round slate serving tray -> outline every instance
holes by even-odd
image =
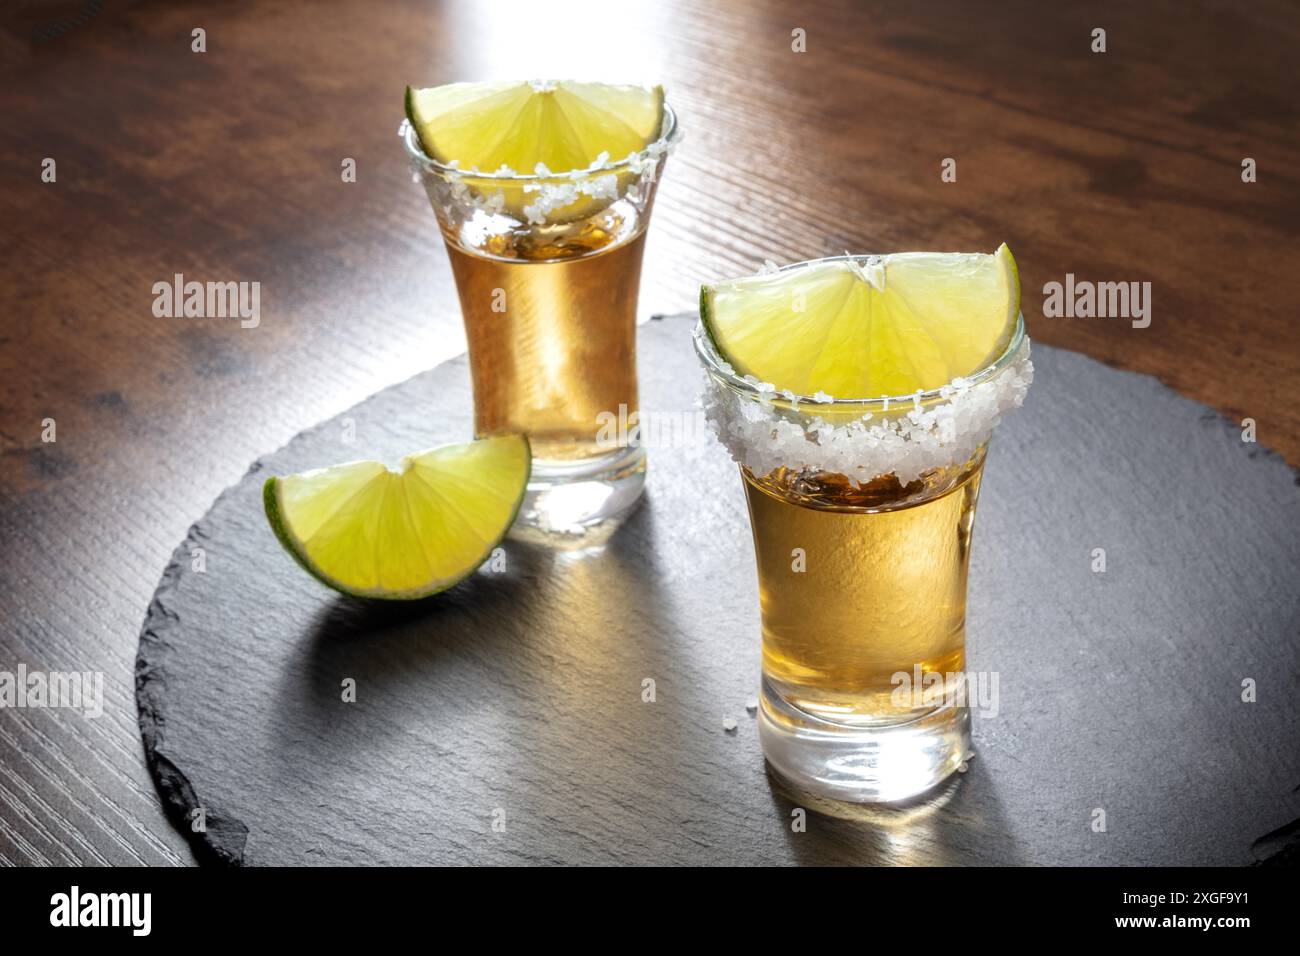
[[[281,551],[261,512],[263,479],[362,456],[386,459],[471,435],[471,396],[464,357],[386,390],[261,460],[194,525],[164,574],[141,631],[136,688],[146,755],[165,804],[202,859],[246,864],[677,863],[1015,863],[1238,864],[1292,856],[1300,809],[1296,679],[1300,672],[1300,493],[1295,472],[1220,416],[1149,379],[1035,345],[1036,379],[1025,407],[1005,420],[991,445],[972,552],[967,667],[998,674],[998,713],[975,713],[976,759],[932,799],[907,808],[848,812],[791,801],[767,777],[747,701],[757,696],[760,618],[747,516],[737,469],[709,436],[653,449],[642,507],[600,548],[568,552],[508,541],[503,570],[484,569],[451,591],[411,606],[354,602],[318,586]],[[691,415],[700,378],[688,337],[693,315],[653,320],[639,330],[643,409]],[[193,549],[203,548],[205,571],[193,571]],[[346,679],[355,680],[356,702],[343,702]],[[1105,549],[1105,573],[1095,572],[1095,548]],[[1245,680],[1254,681],[1256,701],[1242,701]],[[654,702],[642,701],[645,679],[654,680]],[[344,445],[345,419],[351,419],[356,442]]]

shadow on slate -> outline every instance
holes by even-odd
[[[336,596],[302,573],[279,547],[263,517],[260,486],[266,477],[368,456],[394,462],[411,450],[470,437],[472,400],[463,357],[384,391],[262,460],[193,527],[165,572],[142,628],[136,690],[147,757],[167,810],[205,861],[250,864],[368,863],[1242,864],[1293,857],[1300,806],[1295,682],[1300,672],[1300,494],[1295,473],[1274,454],[1242,440],[1237,426],[1147,377],[1113,370],[1077,354],[1035,346],[1036,380],[1025,407],[1002,424],[990,450],[973,552],[968,630],[969,668],[998,674],[999,712],[975,714],[976,759],[933,799],[910,807],[832,814],[786,797],[767,776],[746,702],[757,695],[760,619],[747,517],[737,470],[712,438],[652,449],[645,501],[602,549],[572,553],[507,542],[505,572],[480,571],[454,590],[410,606],[373,605]],[[700,380],[689,339],[692,316],[673,316],[640,327],[643,409],[690,413]],[[190,571],[194,547],[206,549],[206,573]],[[356,444],[342,443],[342,417],[355,420]],[[1094,548],[1105,548],[1106,572],[1093,573]],[[1258,702],[1242,702],[1244,680],[1256,682]],[[191,832],[194,808],[203,807],[206,832]],[[342,702],[345,679],[356,680],[356,703]],[[655,702],[642,702],[644,680],[654,680]],[[723,733],[725,716],[740,721],[737,734]],[[807,808],[806,833],[791,827]]]

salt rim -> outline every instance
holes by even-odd
[[[421,183],[425,174],[437,177],[449,185],[453,202],[463,207],[480,210],[492,216],[505,214],[506,198],[501,188],[490,194],[484,190],[484,182],[520,185],[525,194],[537,194],[536,201],[521,208],[528,223],[538,225],[547,223],[552,212],[569,206],[583,197],[612,202],[620,198],[620,176],[635,177],[622,193],[637,202],[652,183],[662,161],[676,149],[683,137],[675,111],[665,101],[663,128],[659,138],[639,151],[613,162],[603,150],[587,168],[554,172],[539,162],[531,174],[519,173],[505,165],[490,173],[474,168],[462,169],[456,160],[444,164],[426,155],[410,120],[404,117],[397,131],[407,150],[414,182]],[[475,181],[472,188],[466,179]]]
[[[958,378],[936,390],[872,400],[835,400],[823,393],[807,398],[737,373],[718,353],[701,324],[693,332],[695,348],[705,367],[706,384],[700,398],[708,423],[733,460],[760,478],[779,468],[845,475],[857,486],[891,472],[905,485],[931,470],[957,466],[969,460],[1008,411],[1022,405],[1033,376],[1029,341],[1020,315],[1011,343],[997,363],[968,378]],[[835,407],[840,424],[827,421],[820,409],[799,409],[806,404]]]

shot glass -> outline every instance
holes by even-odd
[[[910,798],[934,787],[959,767],[970,751],[970,714],[965,695],[965,633],[967,578],[974,520],[989,438],[1004,412],[1020,404],[1033,376],[1022,316],[1006,350],[995,363],[972,377],[912,395],[846,401],[798,396],[738,375],[721,356],[701,324],[694,332],[694,346],[706,373],[704,411],[715,433],[739,465],[747,499],[758,575],[762,629],[762,678],[759,723],[762,750],[773,771],[796,790],[848,802],[890,802]]]
[[[643,249],[659,177],[679,134],[676,114],[666,105],[661,137],[643,150],[618,162],[599,161],[586,170],[489,173],[443,164],[426,155],[412,126],[404,123],[401,133],[415,178],[424,186],[440,226],[456,282],[468,343],[477,437],[518,431],[528,434],[533,452],[532,475],[517,527],[551,536],[582,536],[622,516],[636,503],[644,488],[645,454],[625,425],[637,411],[636,318]]]

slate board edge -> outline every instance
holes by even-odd
[[[248,833],[247,826],[199,797],[183,770],[164,754],[166,666],[171,651],[165,631],[180,620],[178,615],[168,609],[167,600],[186,563],[191,560],[191,552],[205,536],[201,529],[206,517],[190,527],[186,538],[175,550],[150,603],[141,631],[135,669],[136,696],[139,726],[147,764],[167,817],[187,839],[199,863],[241,866]],[[193,813],[201,808],[204,814],[203,828],[196,831]],[[213,508],[239,485],[224,490],[213,503]],[[240,482],[262,469],[259,459]]]

